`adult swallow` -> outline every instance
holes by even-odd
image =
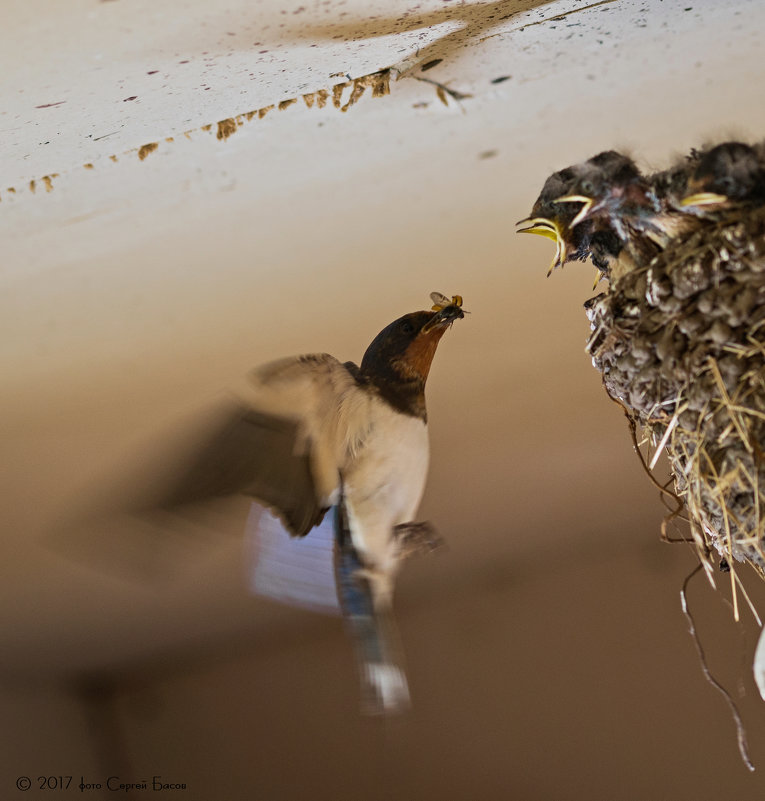
[[[131,514],[166,522],[183,510],[232,494],[247,495],[273,510],[291,535],[305,538],[334,506],[336,584],[339,600],[357,647],[361,665],[365,711],[387,713],[407,707],[409,695],[391,610],[395,577],[405,556],[431,547],[436,537],[431,524],[413,521],[425,486],[429,457],[425,385],[441,337],[454,321],[464,316],[459,295],[450,300],[434,293],[439,300],[430,311],[414,311],[391,322],[372,341],[358,366],[324,353],[287,358],[266,364],[251,372],[247,393],[221,424],[181,467],[153,481],[153,489],[131,508]]]

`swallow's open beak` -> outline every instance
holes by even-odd
[[[560,197],[554,200],[553,203],[576,202],[582,203],[582,207],[570,224],[572,228],[587,218],[590,212],[594,210],[595,203],[595,199],[582,195],[570,195]]]
[[[710,192],[699,192],[687,196],[681,200],[680,205],[684,207],[691,206],[704,206],[724,203],[728,201],[728,196]]]
[[[547,274],[549,276],[557,266],[561,266],[565,263],[567,252],[566,246],[558,225],[555,221],[548,218],[528,218],[518,222],[517,225],[526,227],[519,228],[515,233],[527,233],[540,235],[549,238],[556,242],[556,252]]]

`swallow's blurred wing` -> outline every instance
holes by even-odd
[[[85,489],[76,509],[67,514],[55,538],[64,551],[112,566],[137,561],[141,576],[164,563],[174,566],[182,561],[189,544],[210,541],[216,533],[232,529],[233,498],[249,496],[275,512],[292,535],[303,536],[318,524],[337,498],[341,472],[356,453],[368,430],[370,394],[361,387],[354,364],[344,365],[326,353],[281,360],[256,369],[240,399],[185,427],[182,435],[157,432],[141,449],[141,457],[115,470],[115,478]],[[243,518],[237,530],[241,534],[244,524]],[[168,559],[159,555],[167,549]]]
[[[350,369],[326,353],[280,360],[263,366],[253,372],[242,402],[167,476],[167,481],[157,484],[139,511],[168,510],[236,494],[250,496],[274,511],[293,535],[303,536],[320,523],[337,496],[340,472],[357,447],[367,427],[364,417],[368,395],[361,389]]]
[[[245,395],[245,401],[261,413],[290,419],[297,424],[295,446],[296,452],[307,456],[317,502],[322,510],[335,504],[339,496],[340,476],[357,454],[370,430],[372,394],[364,389],[358,377],[358,368],[351,363],[343,364],[329,354],[313,354],[273,362],[257,369],[250,375],[249,390]]]
[[[322,521],[325,509],[320,505],[311,471],[310,453],[300,442],[300,421],[263,413],[253,408],[240,406],[233,409],[226,418],[164,482],[158,482],[138,512],[165,511],[183,506],[202,503],[234,494],[249,495],[276,511],[293,534],[303,536]]]
[[[100,476],[87,482],[62,510],[57,523],[45,539],[46,545],[61,555],[105,573],[140,582],[160,580],[182,575],[213,552],[233,547],[244,532],[247,496],[272,509],[292,535],[303,536],[320,523],[338,496],[341,472],[352,461],[369,429],[371,396],[358,378],[358,368],[323,354],[286,359],[263,366],[254,372],[240,400],[197,415],[176,427],[162,426],[135,448],[135,453],[114,460],[111,478]]]

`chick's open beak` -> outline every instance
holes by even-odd
[[[559,238],[557,225],[552,221],[545,218],[527,218],[516,223],[516,225],[526,225],[526,227],[517,229],[516,233],[528,233],[542,235],[555,241]]]
[[[729,199],[725,195],[709,192],[699,192],[687,196],[681,200],[680,205],[684,207],[691,206],[703,206],[724,203]]]
[[[568,195],[557,198],[553,203],[578,202],[583,204],[581,209],[573,219],[570,224],[572,228],[587,218],[595,205],[595,199],[582,195]]]
[[[549,276],[555,268],[564,264],[567,254],[565,242],[561,234],[560,227],[555,221],[548,218],[528,218],[518,222],[517,225],[526,227],[517,229],[516,233],[527,233],[540,235],[549,238],[556,242],[556,252],[547,274]]]

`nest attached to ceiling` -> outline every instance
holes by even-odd
[[[593,329],[587,347],[610,395],[621,403],[633,426],[639,425],[654,449],[651,469],[662,451],[666,449],[678,497],[687,505],[692,535],[705,565],[711,567],[711,553],[718,552],[722,567],[734,569],[735,561],[749,561],[765,578],[765,301],[765,210],[708,226],[616,280],[607,291],[584,304]]]

